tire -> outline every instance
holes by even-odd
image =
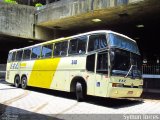
[[[23,76],[21,80],[21,85],[22,89],[26,89],[27,87],[27,77]]]
[[[77,82],[76,85],[76,92],[75,90],[76,94],[76,97],[78,102],[80,102],[84,100],[85,92],[84,93],[84,88],[82,84],[83,83]]]
[[[20,87],[20,77],[17,75],[16,74],[14,81],[14,86],[18,88]]]

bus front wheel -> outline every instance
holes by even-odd
[[[14,81],[14,86],[18,88],[20,87],[20,77],[17,75],[16,74]]]
[[[21,80],[21,85],[22,89],[26,89],[27,87],[27,77],[23,76]]]
[[[77,101],[81,102],[79,101],[83,101],[84,97],[84,89],[82,83],[78,82],[76,84],[76,92],[75,90],[76,94]]]

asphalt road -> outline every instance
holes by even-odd
[[[156,94],[146,94],[142,95],[143,99],[142,101],[137,100],[119,99],[108,99],[89,96],[88,96],[84,102],[77,102],[73,94],[68,93],[64,92],[35,88],[31,87],[26,90],[24,90],[20,88],[16,88],[12,85],[8,84],[4,81],[0,81],[0,119],[8,120],[9,119],[13,119],[17,120],[22,119],[71,119],[106,119],[115,120],[117,116],[117,119],[130,120],[131,118],[135,120],[135,119],[139,118],[140,119],[152,119],[156,120],[160,119],[160,95]],[[139,116],[130,116],[130,114],[134,114]],[[149,117],[144,116],[144,114],[149,116]]]

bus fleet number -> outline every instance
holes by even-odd
[[[72,60],[71,62],[72,66],[73,64],[77,64],[77,60]]]

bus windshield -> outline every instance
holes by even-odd
[[[109,37],[108,42],[108,43],[111,48],[118,48],[133,52],[134,53],[139,54],[140,55],[138,47],[136,43],[136,42],[133,41],[128,38],[120,36],[121,35],[117,35],[115,34],[111,33],[107,35],[109,36],[108,39]]]
[[[141,78],[141,63],[140,56],[134,53],[132,53],[128,51],[123,50],[116,48],[112,49],[111,50],[111,67],[112,65],[111,74],[114,75],[122,76],[126,77],[124,76],[128,77]]]

